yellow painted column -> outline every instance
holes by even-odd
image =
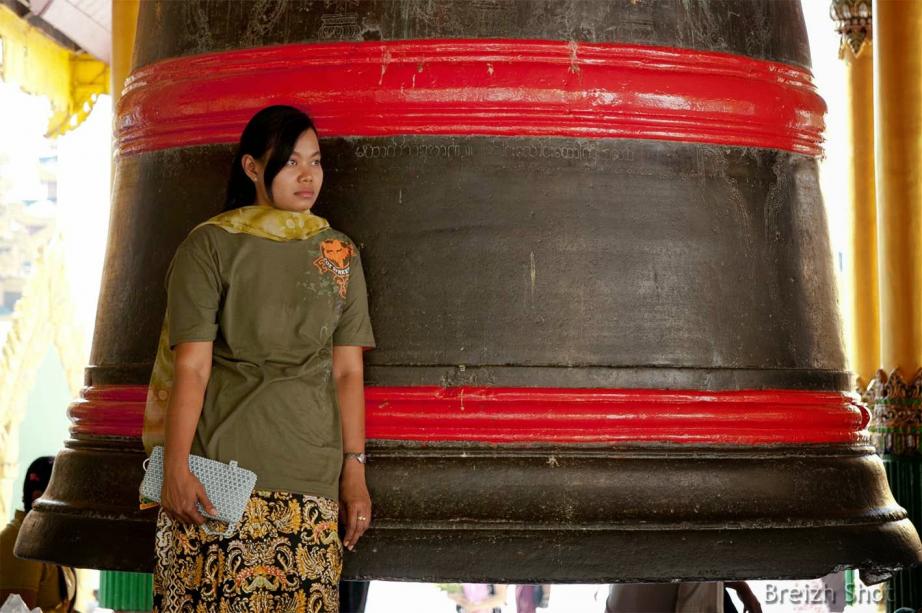
[[[889,481],[896,501],[904,507],[917,530],[922,528],[922,508],[918,503],[922,496],[922,368],[922,201],[922,0],[874,0],[873,33],[875,148],[880,308],[881,370],[867,391],[872,409],[870,430],[874,444],[883,457]],[[916,611],[922,607],[922,569],[915,568],[896,573],[888,583],[889,611],[902,606]]]
[[[139,0],[112,0],[112,51],[111,64],[113,108],[118,101],[126,79],[130,75],[139,7]]]
[[[878,240],[878,268],[880,287],[880,312],[881,366],[888,374],[899,368],[904,377],[913,377],[922,364],[922,0],[875,0],[873,21],[875,133]]]
[[[880,329],[877,248],[877,214],[875,198],[873,63],[871,27],[872,11],[870,0],[833,0],[831,8],[841,39],[839,55],[846,64],[849,121],[848,125],[850,149],[849,170],[849,191],[851,216],[852,286],[852,319],[848,324],[851,339],[849,357],[850,369],[858,375],[858,389],[863,389],[872,379],[880,366]]]

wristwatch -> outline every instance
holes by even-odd
[[[366,454],[363,452],[344,452],[344,461],[350,459],[348,458],[353,458],[357,461],[362,464],[366,464],[367,458]]]

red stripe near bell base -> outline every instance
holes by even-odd
[[[71,433],[75,438],[100,436],[105,437],[141,437],[147,392],[147,386],[127,385],[88,386],[82,390],[79,398],[70,404],[67,413],[72,422]]]
[[[270,104],[291,104],[309,111],[322,136],[470,135],[653,139],[781,149],[809,155],[820,155],[825,104],[817,94],[809,71],[794,66],[729,54],[652,46],[536,40],[481,39],[477,40],[433,40],[283,45],[169,59],[141,68],[128,79],[117,112],[117,148],[124,155],[175,147],[237,142],[245,124],[256,111]]]
[[[667,390],[453,387],[366,387],[366,434],[369,439],[436,442],[447,441],[502,443],[668,443],[732,445],[865,443],[869,413],[852,393],[776,390],[725,391]],[[116,436],[140,437],[147,388],[143,386],[97,386],[84,389],[81,399],[71,404],[72,433],[76,438]]]

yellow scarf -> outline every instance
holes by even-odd
[[[224,212],[198,225],[195,229],[208,224],[216,225],[231,233],[243,233],[276,241],[305,240],[330,227],[326,220],[309,212],[286,211],[269,206],[253,205]],[[146,450],[149,455],[154,447],[163,444],[165,419],[171,396],[174,374],[174,354],[169,345],[168,318],[165,314],[159,339],[157,353],[148,388],[144,418],[142,438]]]

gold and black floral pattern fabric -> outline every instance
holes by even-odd
[[[161,511],[158,518],[155,546],[156,562],[154,577],[154,611],[160,613],[332,613],[338,612],[338,585],[342,564],[342,546],[337,533],[338,504],[330,499],[290,493],[258,490],[250,498],[243,518],[236,532],[228,538],[206,534],[201,527],[174,521]]]

